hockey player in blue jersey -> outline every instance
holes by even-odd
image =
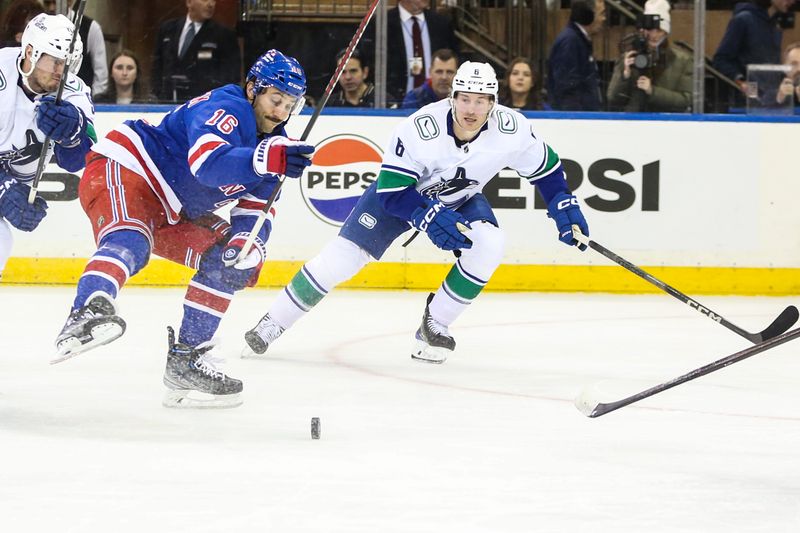
[[[235,292],[256,283],[275,214],[272,208],[248,256],[234,266],[224,266],[223,257],[238,254],[249,235],[257,215],[279,181],[279,175],[297,178],[310,163],[313,146],[286,138],[284,126],[290,115],[303,107],[307,81],[298,61],[272,49],[259,58],[248,72],[245,88],[230,84],[193,99],[167,114],[158,127],[141,120],[126,121],[97,143],[87,158],[87,166],[79,188],[80,201],[91,222],[98,247],[80,279],[71,312],[57,341],[57,362],[112,341],[124,334],[126,325],[118,313],[114,298],[127,280],[145,266],[152,253],[196,269],[185,296],[183,320],[176,340],[173,330],[168,328],[169,349],[163,383],[169,388],[163,405],[182,407],[227,407],[241,404],[242,382],[225,375],[216,364],[221,360],[213,355],[213,336]],[[229,223],[212,212],[234,201]]]
[[[52,16],[40,13],[26,25],[19,48],[5,48],[0,51],[0,277],[11,251],[12,241],[10,226],[28,232],[35,230],[46,215],[47,204],[44,199],[37,196],[32,204],[27,203],[30,189],[27,183],[34,179],[45,137],[49,135],[55,143],[54,153],[57,164],[68,171],[78,171],[85,166],[85,156],[96,138],[92,124],[94,112],[88,87],[74,74],[79,70],[82,47],[80,37],[76,36],[69,72],[64,71],[74,28],[74,24],[62,15]],[[66,77],[62,100],[57,103],[54,96],[64,75]]]

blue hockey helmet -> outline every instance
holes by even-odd
[[[292,113],[297,113],[303,108],[305,101],[304,96],[306,92],[306,77],[303,69],[295,58],[286,55],[275,49],[271,49],[264,54],[253,64],[248,73],[247,82],[254,82],[253,92],[257,95],[270,86],[298,99]]]

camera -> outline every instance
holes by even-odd
[[[640,35],[636,35],[631,42],[631,50],[636,52],[634,59],[633,66],[639,70],[646,70],[652,66],[652,58],[648,46],[647,39]]]
[[[639,70],[645,70],[649,68],[653,65],[653,58],[648,46],[647,38],[640,34],[636,34],[631,41],[631,50],[637,52],[635,53],[633,66]],[[647,30],[660,29],[661,25],[661,17],[657,14],[640,14],[637,18],[636,26],[638,30]]]
[[[660,25],[661,19],[660,15],[656,14],[640,14],[637,19],[636,27],[641,30],[645,30],[660,29]]]

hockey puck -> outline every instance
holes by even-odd
[[[311,435],[312,439],[320,439],[321,427],[320,419],[317,417],[313,417],[311,420]]]

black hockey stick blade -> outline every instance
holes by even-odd
[[[790,305],[766,328],[758,334],[754,342],[762,342],[778,336],[779,335],[787,331],[797,322],[800,317],[800,313],[795,305]]]
[[[595,398],[592,390],[587,387],[575,401],[576,408],[587,417],[595,418],[655,395],[679,385],[716,371],[792,340],[800,336],[800,327],[752,346],[733,354],[698,368],[680,376],[625,398],[607,403],[599,401]]]

